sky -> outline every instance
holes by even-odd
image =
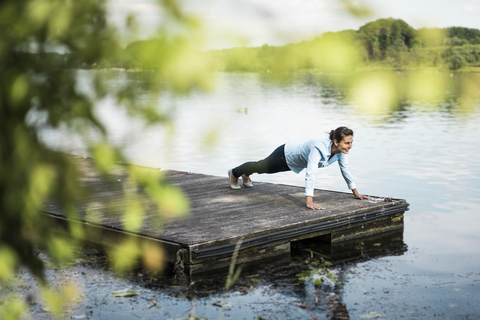
[[[382,18],[402,19],[416,29],[424,27],[444,27],[457,26],[480,29],[480,0],[363,0],[349,1],[350,5],[358,8],[367,7],[372,13],[365,17],[357,17],[348,12],[343,0],[184,0],[180,2],[185,12],[199,18],[205,31],[204,49],[219,49],[240,46],[282,45],[307,40],[311,40],[325,32],[352,29],[356,30],[367,22]],[[146,39],[152,36],[152,32],[163,20],[164,15],[154,0],[108,0],[108,9],[111,22],[121,27],[129,13],[134,14],[139,28],[139,37]]]

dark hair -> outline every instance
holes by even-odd
[[[332,141],[335,140],[338,142],[342,141],[345,137],[350,136],[354,134],[352,130],[346,127],[342,126],[343,127],[338,127],[337,129],[333,130],[330,131],[329,136]]]

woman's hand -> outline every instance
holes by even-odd
[[[324,208],[317,204],[313,202],[313,197],[311,196],[307,196],[306,199],[306,204],[307,208],[309,208],[315,210],[324,210]]]
[[[357,199],[364,200],[372,200],[374,199],[368,196],[358,194],[360,195],[356,196]]]
[[[355,198],[362,200],[373,200],[373,198],[371,198],[371,197],[359,194],[357,190],[356,189],[352,189],[353,195],[354,193]]]

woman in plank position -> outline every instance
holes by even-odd
[[[238,184],[238,179],[242,176],[244,188],[252,188],[253,184],[250,178],[251,173],[269,173],[269,174],[291,170],[297,174],[306,168],[305,185],[306,206],[311,209],[318,210],[324,210],[321,206],[313,202],[315,177],[318,168],[327,167],[338,160],[341,172],[349,188],[357,199],[373,199],[367,196],[359,194],[357,190],[352,176],[348,168],[348,160],[347,155],[353,144],[353,131],[346,127],[340,127],[335,130],[331,130],[329,138],[317,139],[302,142],[296,141],[287,143],[277,148],[266,158],[262,160],[254,162],[247,162],[228,171],[230,182],[230,188],[235,190],[241,188]]]

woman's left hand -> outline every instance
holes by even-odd
[[[357,199],[364,200],[372,200],[374,199],[368,196],[357,194],[359,195],[355,196]]]
[[[354,193],[355,198],[362,200],[373,200],[373,198],[371,198],[371,197],[359,194],[357,190],[356,189],[352,189],[353,195]]]

